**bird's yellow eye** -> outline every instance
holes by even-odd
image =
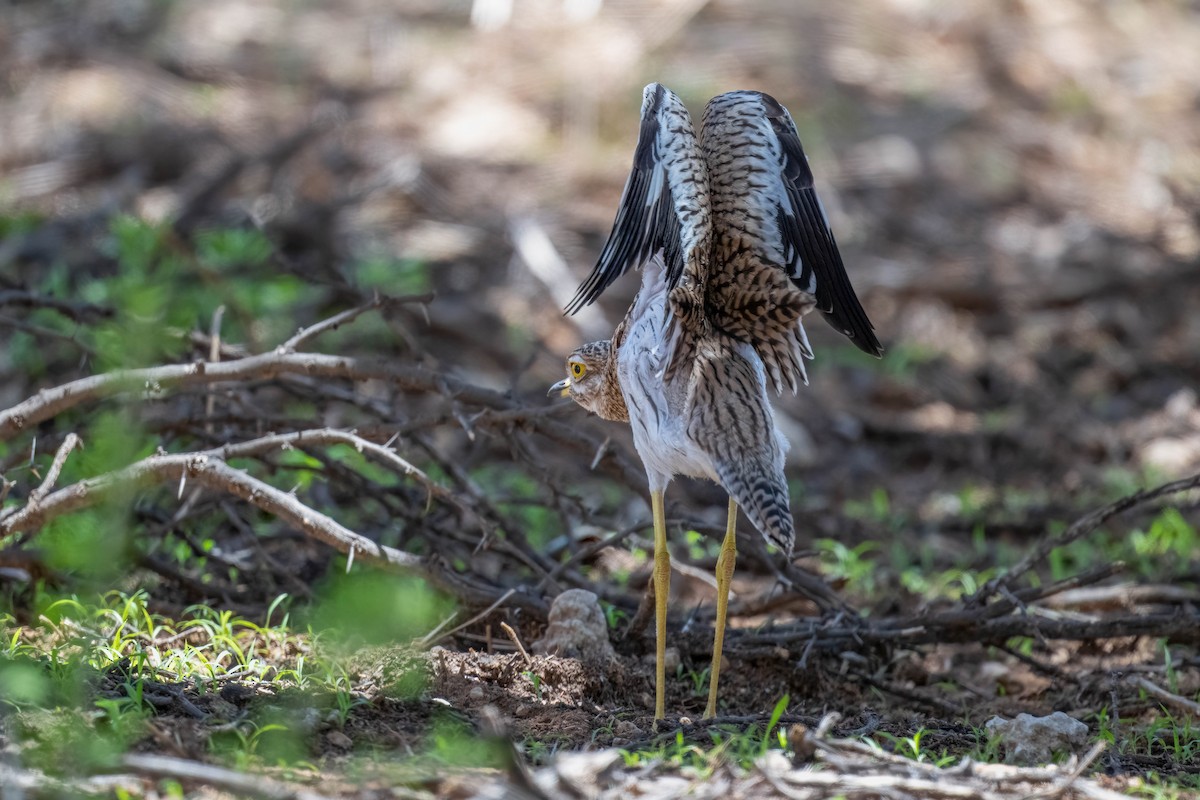
[[[569,364],[569,368],[572,376],[575,379],[579,379],[586,373],[586,367],[582,362],[574,361]]]

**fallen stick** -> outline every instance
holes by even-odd
[[[1015,581],[1046,558],[1055,549],[1090,534],[1112,517],[1160,498],[1200,487],[1200,473],[1188,477],[1166,483],[1156,487],[1138,491],[1091,512],[1078,519],[1058,535],[1045,537],[1036,545],[1011,569],[984,584],[976,593],[965,600],[964,608],[976,608],[985,604],[989,598],[999,593],[1003,587],[1013,591]]]
[[[1127,678],[1130,684],[1157,698],[1167,705],[1171,706],[1195,717],[1200,717],[1200,704],[1156,685],[1145,677],[1135,675]]]

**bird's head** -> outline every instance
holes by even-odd
[[[569,396],[579,405],[605,419],[620,421],[625,421],[629,418],[617,378],[615,360],[612,356],[612,346],[610,341],[597,341],[580,346],[568,356],[566,363],[567,377],[551,386],[547,395]]]

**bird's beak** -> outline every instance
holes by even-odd
[[[571,382],[570,378],[566,378],[552,385],[547,392],[547,396],[552,396],[557,392],[561,397],[565,397],[569,395]]]

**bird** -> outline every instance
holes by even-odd
[[[769,544],[790,555],[796,537],[783,465],[788,443],[776,426],[767,390],[795,392],[808,381],[804,361],[814,356],[801,319],[814,309],[861,350],[879,358],[884,351],[850,282],[791,114],[769,94],[746,90],[727,92],[707,102],[698,135],[683,101],[666,87],[654,82],[644,88],[634,159],[611,231],[596,263],[563,313],[572,314],[595,301],[608,286],[631,269],[642,270],[641,289],[610,339],[582,344],[566,360],[567,377],[549,388],[602,418],[631,424],[634,444],[647,473],[654,533],[652,583],[656,617],[655,721],[665,718],[665,647],[670,568],[664,510],[664,492],[675,475],[709,479],[721,485],[729,495],[726,529],[716,566],[717,607],[706,719],[715,715],[729,594],[736,557],[736,522],[739,507]]]

